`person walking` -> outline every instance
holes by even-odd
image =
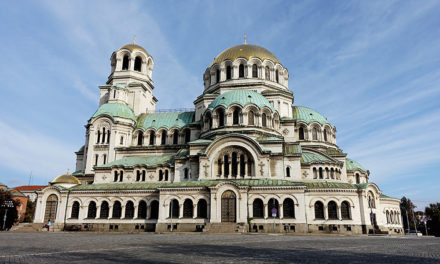
[[[47,225],[48,233],[50,230],[51,222],[49,218]]]

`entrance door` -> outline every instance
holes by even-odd
[[[236,220],[236,197],[234,192],[230,191],[227,191],[222,194],[221,205],[221,214],[222,222],[235,222]]]
[[[55,223],[57,210],[58,199],[56,195],[53,194],[49,196],[46,203],[45,215],[44,220],[45,224],[49,219],[53,224],[54,221]]]

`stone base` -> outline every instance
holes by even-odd
[[[82,224],[66,224],[63,231],[82,231],[105,232],[156,232],[156,224],[148,223],[137,224],[133,223],[129,224],[118,223],[110,224],[95,224],[97,223],[89,224],[86,223]]]
[[[203,228],[207,225],[204,223],[158,223],[156,226],[156,232],[202,232]]]

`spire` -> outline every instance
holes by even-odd
[[[134,36],[133,40],[133,44],[136,45],[136,36]]]
[[[247,37],[245,33],[244,36],[244,44],[247,44]]]

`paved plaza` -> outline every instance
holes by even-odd
[[[2,232],[0,236],[0,263],[207,263],[211,262],[220,263],[358,263],[440,263],[440,238],[395,237],[373,237],[309,236],[261,235],[225,235],[203,234],[161,234],[87,233],[22,233]]]

